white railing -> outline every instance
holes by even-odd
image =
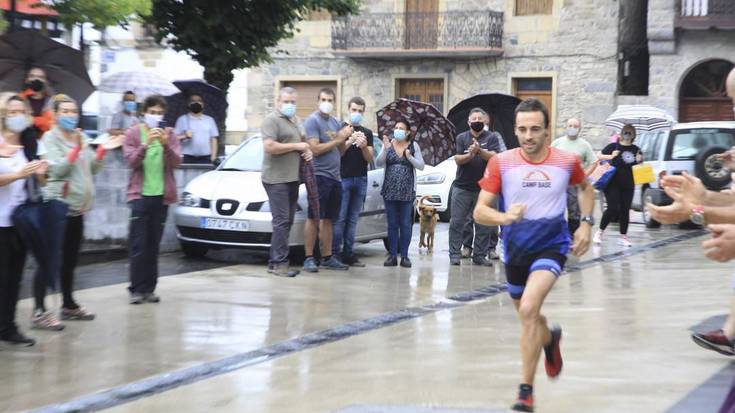
[[[682,0],[681,11],[681,16],[707,16],[708,12],[709,0]]]

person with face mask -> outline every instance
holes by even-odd
[[[552,147],[564,150],[573,153],[579,157],[583,166],[588,176],[597,165],[597,156],[588,141],[580,137],[581,127],[581,122],[575,118],[570,118],[567,122],[567,127],[565,135],[554,140],[551,145]],[[580,225],[580,214],[576,187],[572,186],[568,188],[567,199],[567,212],[569,232],[573,234]]]
[[[119,135],[123,134],[132,126],[137,125],[140,121],[138,117],[136,96],[133,91],[126,91],[123,95],[122,106],[121,110],[114,115],[112,119],[110,128],[106,131],[111,135]]]
[[[425,165],[419,145],[413,140],[408,121],[400,118],[395,124],[391,139],[387,135],[383,135],[383,147],[376,160],[376,166],[385,167],[383,187],[380,192],[384,199],[388,229],[388,240],[389,258],[384,262],[384,266],[398,266],[397,254],[401,255],[400,266],[409,268],[413,265],[408,257],[408,251],[412,235],[413,211],[416,195],[416,170],[423,170]]]
[[[495,134],[484,130],[485,122],[489,115],[481,108],[472,108],[468,118],[469,131],[460,133],[456,138],[456,154],[454,159],[457,164],[456,177],[452,185],[451,210],[449,237],[449,256],[451,265],[460,265],[462,256],[463,232],[468,217],[475,206],[480,189],[477,183],[482,177],[488,160],[501,151],[500,140]],[[495,228],[479,225],[474,223],[474,239],[472,251],[472,260],[475,265],[492,266],[492,262],[487,257],[489,250],[495,246],[491,244],[491,233]]]
[[[94,149],[88,144],[89,138],[78,129],[79,109],[76,101],[65,95],[56,95],[54,99],[56,125],[44,135],[43,140],[47,150],[46,158],[50,164],[47,183],[45,190],[45,199],[63,202],[68,206],[64,232],[60,278],[63,301],[60,313],[61,320],[92,320],[96,316],[75,302],[72,294],[74,281],[74,273],[77,263],[84,230],[84,215],[91,209],[95,193],[93,176],[102,169],[106,149],[101,145]],[[35,327],[40,328],[46,327],[50,318],[46,312],[44,300],[45,292],[45,282],[37,280],[35,285],[36,295],[36,312],[32,321]]]
[[[32,109],[33,125],[36,129],[39,136],[48,131],[54,125],[53,108],[51,98],[51,92],[45,70],[39,67],[31,67],[27,73],[25,80],[24,88],[20,95],[28,100]]]
[[[275,110],[264,118],[261,128],[264,152],[261,179],[268,198],[272,217],[272,233],[269,254],[268,272],[276,276],[291,277],[298,275],[300,271],[289,268],[289,237],[297,207],[301,160],[312,161],[312,155],[309,144],[304,141],[304,134],[297,118],[297,93],[294,88],[285,87],[280,90]]]
[[[131,170],[127,194],[127,198],[131,211],[128,245],[130,260],[130,304],[157,303],[161,299],[155,292],[158,275],[158,262],[159,246],[167,217],[168,206],[177,202],[177,188],[173,170],[181,164],[181,157],[179,141],[171,128],[163,127],[162,122],[167,108],[166,99],[159,95],[153,95],[146,98],[143,103],[144,121],[136,127],[128,128],[123,146],[123,155]]]
[[[632,167],[643,161],[643,155],[640,148],[633,144],[636,133],[635,128],[627,123],[622,129],[619,143],[609,143],[602,151],[598,159],[610,162],[616,169],[615,174],[604,190],[607,206],[601,219],[600,226],[593,239],[594,243],[598,244],[602,243],[605,229],[614,217],[618,217],[620,236],[617,243],[625,248],[633,245],[627,236],[629,222],[630,208],[632,203],[635,187]]]
[[[349,268],[336,256],[332,255],[333,239],[333,221],[338,220],[342,203],[341,162],[341,157],[347,149],[346,140],[354,134],[354,128],[351,124],[343,125],[331,114],[334,108],[335,92],[329,88],[324,88],[319,91],[318,98],[318,109],[306,118],[304,125],[306,138],[314,155],[314,168],[319,196],[319,215],[309,207],[308,216],[305,224],[304,235],[305,253],[306,257],[303,268],[307,272],[318,272],[320,268],[334,270],[345,270]],[[322,258],[319,263],[313,256],[318,233]]]
[[[197,94],[190,94],[188,101],[188,106],[189,112],[179,117],[176,122],[174,130],[176,135],[180,141],[182,150],[184,163],[203,164],[213,163],[217,157],[219,132],[215,120],[210,116],[204,114],[204,107],[205,103],[201,95]]]

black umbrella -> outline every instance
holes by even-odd
[[[95,89],[87,70],[82,52],[67,46],[32,30],[27,30],[0,35],[0,90],[7,91],[21,91],[24,83],[26,74],[30,67],[35,66],[44,69],[51,87],[56,91],[69,95],[78,101],[80,106]]]
[[[168,107],[166,112],[165,121],[172,127],[180,116],[189,112],[188,105],[188,95],[195,94],[201,95],[204,102],[204,113],[214,118],[217,124],[220,125],[226,120],[228,104],[225,93],[222,90],[199,79],[194,79],[190,80],[180,80],[172,82],[181,92],[166,97]]]
[[[469,129],[467,122],[470,110],[476,107],[481,108],[490,114],[491,120],[490,129],[501,134],[508,149],[520,146],[514,133],[515,109],[521,101],[518,97],[497,93],[475,95],[460,102],[451,108],[447,117],[455,126],[458,134]]]

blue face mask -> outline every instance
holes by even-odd
[[[357,112],[352,112],[350,115],[350,123],[354,125],[359,125],[361,122],[363,118],[363,116],[361,113]]]
[[[297,111],[296,105],[292,103],[287,103],[283,104],[280,110],[281,114],[282,114],[288,118],[289,118],[293,117],[296,113],[296,109]]]
[[[406,131],[401,129],[395,129],[393,135],[394,139],[399,140],[397,141],[402,141],[406,139]]]
[[[57,119],[57,123],[62,129],[69,130],[73,130],[77,126],[79,118],[78,115],[67,115],[63,116],[59,116]]]
[[[127,112],[131,113],[135,113],[135,112],[137,108],[137,103],[133,101],[125,101],[124,104],[124,110]]]

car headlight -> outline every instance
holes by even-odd
[[[188,192],[183,192],[180,202],[180,205],[188,207],[200,207],[201,205],[201,198],[194,196],[192,193]]]
[[[444,173],[432,173],[420,176],[416,179],[418,184],[440,184],[444,182],[446,177]]]

